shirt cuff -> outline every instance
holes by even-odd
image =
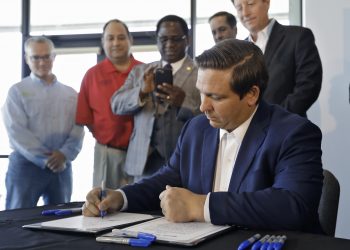
[[[119,191],[122,195],[123,199],[124,203],[123,201],[123,206],[120,210],[120,211],[124,211],[127,210],[128,206],[128,201],[124,191],[122,189],[118,189],[115,191]]]
[[[209,209],[209,205],[210,195],[212,193],[208,193],[208,196],[207,194],[204,206],[204,218],[205,222],[207,222],[211,223],[210,213]]]

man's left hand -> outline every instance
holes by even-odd
[[[174,222],[204,221],[204,206],[206,195],[202,195],[196,194],[186,189],[182,188],[166,186],[166,190],[161,193],[159,197],[161,201],[160,200],[160,205],[162,209],[162,212],[167,220]]]

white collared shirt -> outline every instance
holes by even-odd
[[[170,63],[170,64],[172,67],[173,76],[180,68],[181,68],[186,58],[186,55],[185,57],[178,61],[174,63]],[[167,64],[169,63],[163,60],[162,63],[162,67],[163,67]]]
[[[220,141],[217,160],[216,163],[215,176],[213,186],[214,191],[218,191],[227,192],[229,188],[231,178],[236,160],[240,147],[248,128],[255,113],[257,109],[257,106],[256,108],[249,118],[237,128],[231,132],[225,131],[227,130],[220,129]],[[211,222],[209,207],[209,203],[210,193],[206,197],[204,208],[204,218],[206,222]]]
[[[250,34],[248,40],[252,42],[256,45],[261,49],[264,54],[265,52],[266,46],[270,35],[274,24],[276,22],[275,19],[271,19],[266,27],[262,30],[257,33],[257,39],[255,42]]]

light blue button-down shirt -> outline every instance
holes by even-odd
[[[73,161],[81,150],[84,134],[84,128],[75,124],[75,116],[77,100],[77,93],[74,89],[59,82],[55,78],[52,84],[46,84],[32,73],[32,74],[10,88],[3,110],[3,118],[12,149],[18,152],[36,165],[44,169],[48,158],[48,154],[54,150],[58,150],[65,155],[67,161]]]

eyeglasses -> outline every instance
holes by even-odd
[[[41,56],[35,55],[29,57],[32,62],[40,62],[38,61],[42,60],[46,62],[53,59],[54,55],[50,54],[48,55]]]
[[[158,36],[157,38],[160,43],[164,44],[168,42],[169,41],[176,43],[178,43],[184,40],[187,37],[184,35],[182,36],[175,36],[171,37],[163,36]]]

